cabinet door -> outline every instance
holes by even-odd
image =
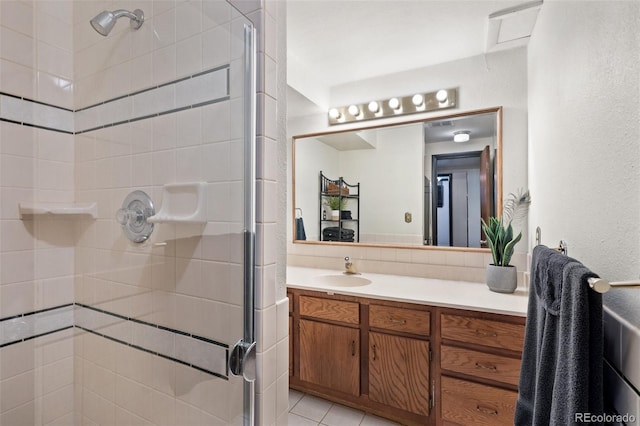
[[[360,354],[359,329],[323,323],[301,319],[299,323],[300,327],[300,354],[299,358],[300,372],[300,379],[304,381],[317,384],[341,392],[356,396],[360,396]]]
[[[294,368],[294,361],[293,340],[293,317],[290,316],[289,319],[289,376],[293,376]]]
[[[387,405],[425,416],[429,414],[429,342],[420,340],[389,335],[381,333],[369,332],[369,399]]]

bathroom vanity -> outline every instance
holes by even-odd
[[[483,284],[375,274],[346,277],[339,272],[305,268],[289,267],[288,280],[290,339],[290,387],[409,425],[511,425],[516,402],[526,310],[527,294],[520,290],[511,295],[492,293]]]

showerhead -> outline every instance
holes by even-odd
[[[93,28],[100,34],[104,36],[108,35],[115,25],[117,19],[124,16],[130,18],[130,27],[135,30],[141,27],[144,21],[144,15],[141,9],[136,9],[132,12],[120,9],[121,10],[109,11],[104,11],[95,16],[90,22]]]

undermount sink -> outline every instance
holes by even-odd
[[[328,275],[321,275],[315,276],[312,280],[314,284],[331,286],[348,287],[353,287],[362,286],[366,285],[371,284],[371,280],[358,275],[336,274],[332,274]]]

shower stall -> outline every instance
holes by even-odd
[[[255,364],[254,333],[255,155],[255,38],[252,23],[227,1],[0,1],[0,425],[253,425]]]

